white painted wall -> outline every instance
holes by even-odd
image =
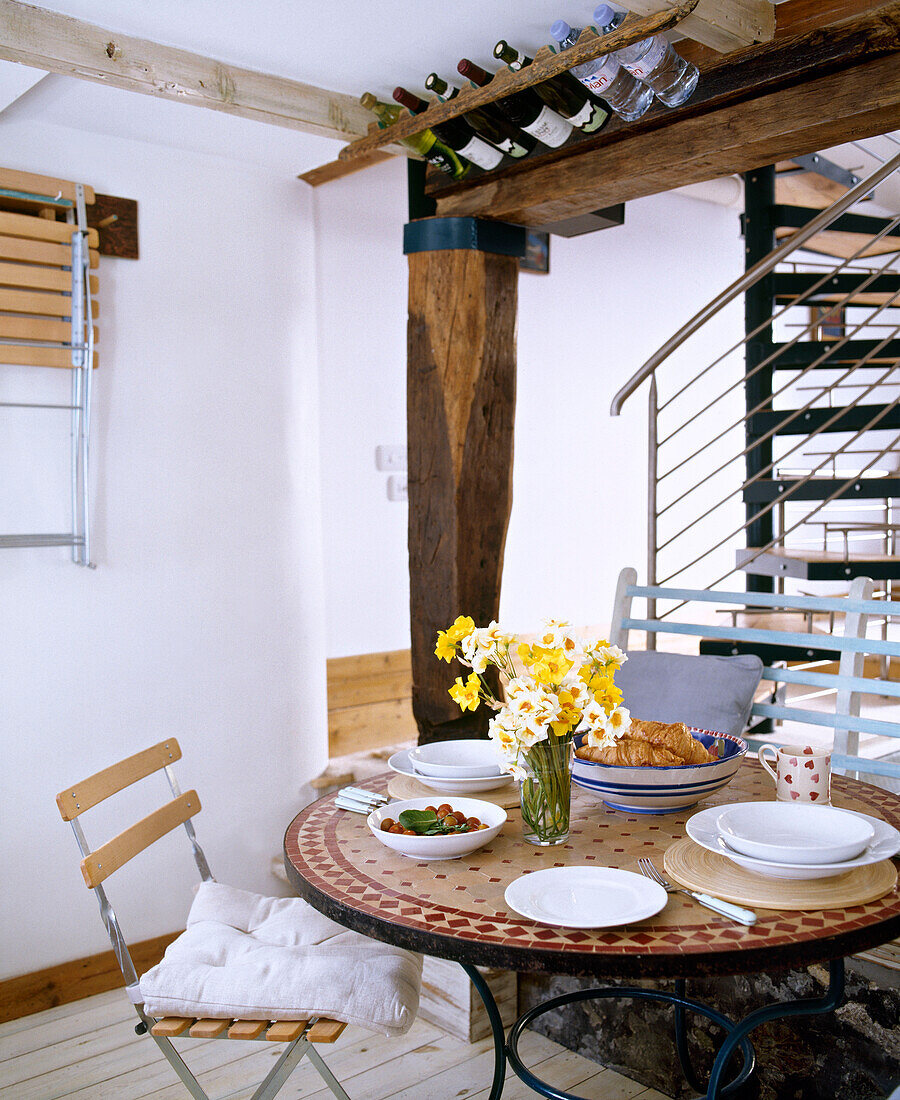
[[[76,569],[61,550],[3,550],[4,631],[0,649],[6,770],[0,807],[4,852],[0,978],[101,950],[106,946],[93,899],[81,884],[72,841],[53,808],[52,794],[83,775],[170,733],[186,752],[181,777],[199,788],[205,807],[197,826],[220,878],[267,892],[280,889],[268,870],[302,786],[326,761],[324,657],[406,647],[408,640],[407,506],[387,501],[385,475],[374,470],[374,447],[405,442],[406,263],[401,228],[407,219],[405,165],[395,161],[312,191],[278,173],[166,146],[80,132],[14,115],[0,118],[4,165],[90,181],[98,190],[139,200],[141,260],[101,260],[101,368],[96,375],[95,573]],[[586,624],[607,622],[617,570],[644,561],[644,394],[616,421],[607,416],[611,395],[650,352],[740,269],[741,250],[735,211],[672,195],[629,204],[625,227],[551,244],[551,275],[520,278],[518,398],[513,502],[501,610],[504,621],[526,631],[550,614]],[[59,529],[66,519],[66,439],[49,414],[6,410],[0,445],[0,530]],[[173,880],[153,856],[116,877],[154,904],[119,908],[132,939],[168,932],[182,921],[190,870]],[[3,368],[0,400],[58,400],[66,379],[52,372]]]
[[[0,641],[3,887],[0,903],[0,978],[109,948],[92,897],[81,881],[74,841],[54,807],[54,793],[91,772],[169,735],[177,736],[185,753],[179,778],[199,789],[204,807],[196,825],[216,876],[247,888],[279,892],[270,868],[305,781],[321,771],[327,758],[326,742],[313,244],[310,194],[302,183],[220,158],[0,117],[3,165],[90,182],[99,191],[138,199],[141,259],[101,259],[100,368],[96,374],[95,571],[76,568],[59,549],[1,550],[3,625]],[[59,530],[66,519],[66,413],[0,409],[5,422],[0,435],[0,531]],[[114,901],[136,885],[141,903],[118,906],[129,936],[137,940],[178,928],[189,900],[190,867],[173,877],[152,853],[110,880]],[[0,400],[67,399],[65,373],[0,367]],[[110,834],[93,826],[88,813],[84,826],[93,844]],[[185,837],[173,834],[165,846],[180,854]]]
[[[624,226],[575,238],[552,237],[549,276],[523,272],[519,280],[518,377],[513,500],[501,599],[501,617],[511,627],[530,631],[546,616],[563,617],[580,624],[608,624],[618,569],[632,563],[644,574],[646,515],[646,386],[630,400],[621,418],[609,418],[612,395],[654,350],[742,270],[742,247],[736,210],[678,195],[661,195],[628,204]],[[385,476],[374,469],[376,445],[402,441],[405,431],[406,260],[402,255],[402,226],[407,219],[405,166],[393,161],[316,190],[324,534],[329,657],[408,646],[407,506],[387,501]],[[739,306],[731,308],[691,343],[690,360],[709,362],[742,327]]]

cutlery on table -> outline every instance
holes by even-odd
[[[641,873],[662,887],[667,893],[680,892],[688,895],[706,907],[745,925],[754,925],[757,920],[757,915],[753,911],[703,893],[694,892],[673,884],[658,871],[649,858],[640,858],[638,862]]]
[[[367,815],[380,806],[387,804],[390,800],[387,796],[353,787],[347,787],[339,790],[335,799],[335,804],[342,809]]]

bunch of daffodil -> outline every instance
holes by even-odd
[[[455,657],[472,671],[467,678],[457,677],[449,693],[463,711],[476,709],[483,702],[497,712],[488,725],[490,735],[500,748],[510,771],[518,780],[526,776],[533,761],[525,758],[532,748],[543,741],[570,740],[575,731],[585,731],[587,743],[601,747],[613,744],[630,726],[629,711],[621,705],[621,692],[614,683],[615,673],[627,658],[621,650],[602,639],[587,643],[572,635],[568,623],[549,619],[538,639],[526,642],[504,631],[495,621],[485,628],[476,628],[472,618],[461,616],[445,631],[438,632],[435,656],[449,662]],[[498,700],[484,676],[489,666],[500,672],[504,698]]]

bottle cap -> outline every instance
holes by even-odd
[[[482,86],[488,83],[490,79],[489,74],[483,69],[467,58],[462,58],[458,64],[457,68],[459,73],[473,82]]]
[[[608,4],[601,4],[594,10],[594,20],[597,25],[601,27],[605,26],[611,23],[616,13]]]
[[[414,113],[420,113],[426,109],[427,104],[419,98],[401,86],[397,86],[392,93],[394,100],[406,107]]]
[[[376,105],[377,101],[376,97],[371,92],[366,92],[361,95],[359,102],[365,108],[371,110]]]
[[[571,26],[563,20],[557,20],[552,25],[550,29],[550,35],[558,42],[563,42],[571,32]]]

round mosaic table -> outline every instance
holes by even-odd
[[[336,809],[333,796],[321,799],[300,813],[287,829],[284,846],[287,875],[301,896],[338,923],[396,945],[460,962],[523,971],[626,977],[674,977],[737,973],[823,961],[884,943],[900,935],[900,893],[896,890],[875,902],[850,908],[808,912],[758,911],[758,924],[747,928],[709,911],[682,894],[673,894],[660,914],[622,928],[598,931],[552,927],[521,917],[506,905],[503,892],[511,881],[527,871],[566,865],[610,866],[636,871],[639,856],[650,856],[661,870],[665,848],[685,835],[685,824],[697,807],[666,815],[631,815],[608,808],[585,791],[573,785],[571,834],[564,846],[538,848],[522,840],[519,812],[514,809],[497,840],[466,858],[449,861],[418,862],[388,850],[371,834],[364,817]],[[900,828],[900,798],[878,787],[835,776],[832,804],[872,814]],[[702,802],[702,807],[738,801],[772,799],[773,785],[758,763],[747,760],[730,785]],[[389,775],[367,783],[372,790],[385,790]]]
[[[832,1010],[843,996],[843,958],[900,936],[900,891],[896,888],[878,900],[854,907],[788,912],[758,909],[758,923],[747,928],[706,909],[684,894],[671,894],[664,909],[653,917],[616,929],[590,930],[546,926],[518,915],[504,903],[507,884],[523,873],[552,866],[591,865],[637,870],[637,858],[649,855],[661,869],[666,848],[685,836],[685,823],[698,807],[663,815],[632,815],[608,808],[589,793],[573,785],[570,839],[554,848],[538,848],[522,840],[520,814],[513,809],[499,837],[469,857],[450,861],[418,862],[390,851],[372,835],[364,817],[337,809],[332,795],[307,806],[289,825],[284,840],[285,868],[297,892],[322,912],[344,926],[392,944],[462,963],[480,992],[491,1016],[491,996],[475,966],[586,976],[678,978],[677,995],[633,991],[625,995],[647,995],[675,1003],[678,1051],[685,1054],[683,1007],[715,1017],[710,1008],[683,996],[683,979],[702,975],[747,973],[830,961],[833,981],[825,998],[771,1008],[772,1015],[721,1024],[730,1032],[710,1081],[708,1097],[727,1095],[741,1085],[752,1071],[753,1053],[745,1034],[773,1015],[797,1015]],[[900,828],[900,797],[867,784],[835,775],[833,782],[833,805],[871,814]],[[771,781],[756,761],[746,760],[730,785],[704,800],[701,808],[739,801],[771,801],[774,793]],[[738,1078],[719,1090],[719,1080],[735,1048],[741,1046],[745,1064]],[[533,1078],[518,1063],[513,1043],[510,1055],[517,1073],[546,1096],[568,1097]],[[372,790],[386,790],[390,773],[366,782]],[[502,1090],[500,1047],[493,1096]],[[598,996],[622,995],[623,990],[593,991]],[[494,1011],[495,1043],[500,1016]],[[685,1073],[696,1089],[689,1064]]]

